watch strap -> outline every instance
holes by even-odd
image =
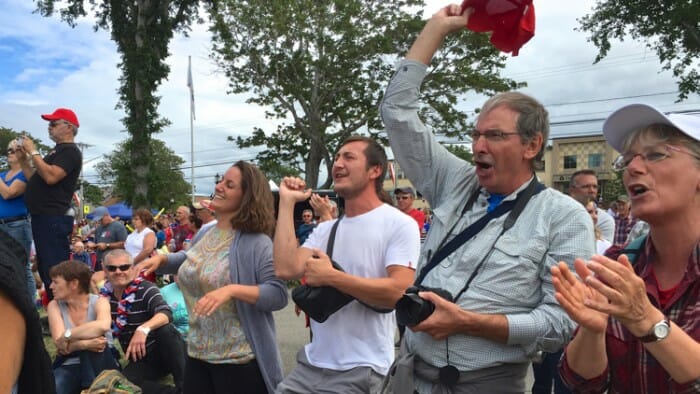
[[[640,341],[644,343],[649,343],[659,341],[665,338],[667,336],[661,337],[656,336],[656,327],[663,324],[667,326],[667,332],[670,332],[670,321],[668,317],[664,317],[663,320],[653,325],[648,334],[639,338]]]

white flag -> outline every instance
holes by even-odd
[[[187,85],[190,91],[190,99],[191,115],[192,119],[195,119],[195,112],[194,93],[192,76],[191,67],[191,56],[189,56],[188,59],[188,68],[187,81]]]

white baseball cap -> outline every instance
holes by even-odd
[[[603,133],[608,143],[617,151],[621,152],[623,148],[623,144],[628,135],[639,128],[653,124],[663,124],[675,127],[691,138],[700,141],[700,116],[696,115],[671,113],[672,114],[665,114],[659,110],[652,106],[644,104],[632,104],[623,107],[617,110],[608,116],[603,126]]]

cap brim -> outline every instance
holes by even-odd
[[[630,133],[640,128],[653,124],[663,124],[675,127],[682,131],[683,133],[696,140],[700,140],[700,117],[686,114],[671,114],[667,115],[653,106],[642,104],[632,104],[621,108],[612,113],[606,120],[603,126],[603,134],[610,145],[620,153],[623,149],[623,144]]]

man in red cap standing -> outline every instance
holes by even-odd
[[[49,285],[51,281],[49,271],[51,267],[69,258],[70,248],[70,237],[73,227],[73,216],[68,214],[72,196],[78,185],[78,180],[82,165],[82,154],[74,141],[79,125],[77,117],[71,109],[59,108],[52,113],[41,115],[43,119],[49,121],[48,128],[49,136],[57,145],[43,158],[31,139],[25,136],[22,140],[21,147],[28,155],[21,155],[21,165],[24,175],[28,180],[25,196],[25,201],[31,216],[32,229],[40,275],[50,299],[53,298]]]

